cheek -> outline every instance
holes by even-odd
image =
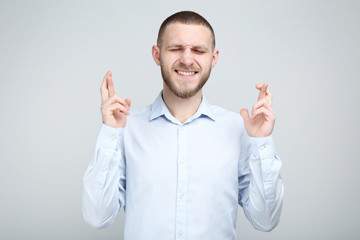
[[[201,57],[197,58],[194,59],[198,66],[199,66],[204,70],[205,70],[210,67],[212,67],[212,59],[206,58],[199,58]]]
[[[173,56],[163,55],[165,56],[161,56],[160,61],[162,66],[165,66],[171,68],[174,64],[175,62],[176,64],[176,58],[177,57]]]

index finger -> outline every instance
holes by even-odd
[[[266,96],[265,97],[270,106],[272,105],[272,95],[269,89],[267,89]]]
[[[110,97],[109,95],[108,82],[107,78],[112,76],[112,72],[110,71],[108,71],[104,77],[103,80],[102,84],[100,89],[102,102],[104,102]]]
[[[115,93],[113,82],[112,77],[111,78],[112,74],[110,74],[107,78],[107,86],[109,93],[109,97],[113,96]]]

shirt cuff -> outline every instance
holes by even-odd
[[[253,152],[256,155],[260,157],[260,159],[263,159],[272,158],[276,153],[275,145],[271,134],[269,136],[261,138],[255,137],[249,137],[249,141],[252,146]]]
[[[120,140],[124,132],[125,128],[114,128],[102,123],[102,125],[99,134],[97,138],[97,145],[104,148],[111,149],[115,150],[120,148]]]
[[[277,160],[276,153],[274,143],[272,136],[271,135],[267,137],[261,138],[250,137],[249,141],[251,143],[254,156],[254,159],[259,159],[261,163],[260,165],[261,169],[263,186],[264,186],[264,193],[265,201],[268,206],[272,206],[275,202],[275,188],[276,176],[280,168],[277,166],[281,166],[281,162]]]

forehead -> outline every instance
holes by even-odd
[[[175,44],[178,45],[190,45],[194,46],[199,45],[212,46],[212,37],[210,29],[202,25],[187,24],[177,23],[170,23],[166,28],[164,32],[163,39],[163,45],[166,46]]]

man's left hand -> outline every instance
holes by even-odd
[[[267,83],[260,85],[257,84],[256,87],[259,91],[260,90],[257,103],[256,102],[252,109],[251,118],[247,109],[241,109],[240,113],[244,120],[244,124],[248,135],[252,137],[267,137],[272,133],[276,117],[271,105],[272,103],[272,97],[271,93],[268,89],[268,85]]]

